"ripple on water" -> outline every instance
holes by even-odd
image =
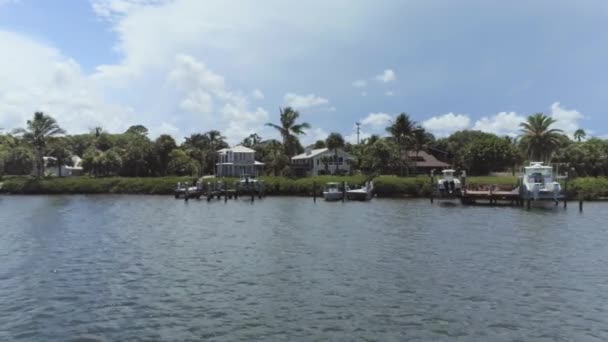
[[[608,268],[607,234],[603,224],[608,218],[602,204],[589,203],[583,216],[575,211],[525,211],[511,208],[430,206],[425,200],[376,200],[366,204],[313,202],[305,198],[269,198],[252,204],[240,201],[217,203],[175,201],[167,197],[142,196],[4,197],[0,209],[0,258],[0,339],[10,341],[52,340],[75,341],[159,340],[473,340],[560,340],[608,340],[607,296]]]

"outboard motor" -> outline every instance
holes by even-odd
[[[444,181],[443,184],[443,189],[445,193],[449,193],[450,192],[449,189],[449,183],[448,181]]]
[[[455,183],[453,180],[449,182],[450,188],[450,193],[454,193],[455,189]]]

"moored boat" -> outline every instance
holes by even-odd
[[[557,202],[563,199],[564,195],[560,183],[556,181],[553,175],[553,167],[545,165],[541,162],[531,162],[529,166],[525,167],[522,177],[520,192],[522,199],[530,201],[552,201]]]
[[[360,201],[368,201],[372,199],[373,195],[373,182],[369,180],[364,186],[359,189],[350,189],[346,191],[346,193],[347,199],[351,200]]]
[[[332,182],[328,182],[330,183],[326,183],[323,193],[323,196],[326,201],[338,201],[343,199],[344,195],[343,190],[340,183]]]
[[[456,198],[461,196],[462,190],[462,184],[459,179],[455,175],[455,170],[451,169],[447,169],[442,171],[442,177],[437,180],[437,192],[439,198]]]
[[[174,196],[176,199],[179,198],[200,198],[202,194],[202,188],[198,185],[194,186],[190,186],[189,183],[185,182],[187,183],[177,183],[176,189],[174,191]]]

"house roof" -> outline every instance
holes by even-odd
[[[255,150],[251,149],[241,145],[238,145],[231,148],[224,148],[217,151],[219,153],[225,153],[230,151],[234,153],[255,153]]]
[[[416,161],[416,167],[440,168],[446,168],[450,166],[450,165],[444,162],[440,161],[434,156],[424,151],[419,151],[417,155],[415,151],[408,151],[408,156],[411,158],[417,156],[423,160],[419,161]]]
[[[292,160],[307,159],[312,158],[325,152],[328,151],[328,148],[323,148],[321,149],[313,149],[305,152],[296,156],[292,157]]]

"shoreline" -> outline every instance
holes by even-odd
[[[27,176],[5,176],[0,182],[0,195],[71,195],[110,194],[133,195],[173,195],[177,182],[192,182],[193,177],[148,177],[144,178],[118,177],[110,177],[98,178],[84,176],[80,177],[46,178],[38,179]],[[365,183],[366,177],[359,175],[355,176],[322,176],[292,179],[283,177],[265,176],[259,178],[264,181],[266,196],[292,196],[313,197],[313,185],[318,195],[322,191],[323,185],[328,182],[346,182],[352,185],[360,185]],[[432,187],[429,176],[396,177],[383,175],[373,178],[376,196],[380,198],[429,198]],[[608,177],[594,178],[589,177],[575,179],[568,182],[567,192],[569,200],[593,200],[604,201],[608,200]],[[517,181],[516,177],[506,176],[485,176],[477,177],[473,176],[467,178],[467,184],[475,186],[502,185],[515,185]],[[232,178],[219,179],[230,184],[237,180]]]

